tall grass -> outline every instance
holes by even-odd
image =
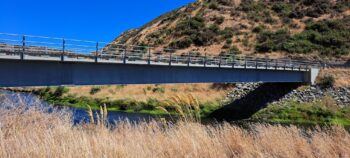
[[[196,99],[193,95],[189,94],[191,95],[176,95],[170,98],[171,99],[167,102],[167,106],[170,107],[174,107],[177,114],[179,114],[181,120],[185,122],[200,122],[201,118],[200,111],[200,107],[198,99]],[[163,111],[167,112],[168,111],[164,108],[162,107],[158,107],[162,110],[163,108]]]
[[[104,157],[221,157],[338,157],[350,157],[350,135],[341,127],[334,127],[324,130],[317,128],[313,130],[305,130],[292,126],[288,127],[258,124],[252,125],[247,130],[227,123],[219,124],[214,126],[210,125],[205,125],[194,122],[187,122],[181,121],[173,124],[169,123],[165,126],[157,121],[145,122],[136,124],[128,121],[119,122],[114,128],[104,126],[90,125],[84,125],[84,124],[73,126],[70,113],[63,111],[50,111],[41,108],[31,107],[16,104],[16,106],[9,106],[5,108],[0,108],[0,157]],[[105,113],[102,107],[101,113]]]

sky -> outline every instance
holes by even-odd
[[[109,42],[125,31],[132,28],[137,28],[143,25],[162,14],[187,4],[195,0],[0,0],[0,33],[7,33],[22,34],[65,38]]]

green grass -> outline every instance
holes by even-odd
[[[253,119],[261,119],[277,123],[283,123],[306,124],[329,124],[346,125],[350,125],[350,108],[348,107],[341,108],[336,106],[330,107],[325,106],[323,102],[319,101],[320,102],[306,103],[300,103],[293,101],[289,101],[288,103],[275,105],[270,105],[266,108],[253,115]]]

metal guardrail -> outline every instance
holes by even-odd
[[[270,59],[228,55],[213,56],[211,55],[202,55],[197,52],[180,53],[182,50],[171,49],[167,48],[163,49],[158,49],[148,46],[140,46],[119,44],[114,42],[109,43],[105,42],[97,42],[71,39],[57,38],[38,36],[0,33],[0,58],[24,60],[46,60],[84,62],[113,63],[162,65],[177,66],[214,67],[229,68],[242,68],[288,70],[297,71],[309,71],[310,68],[316,67],[320,67],[319,63],[298,60],[284,59]]]

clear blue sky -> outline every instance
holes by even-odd
[[[54,37],[60,37],[98,41],[111,41],[121,33],[131,28],[135,28],[139,27],[162,14],[194,1],[195,0],[93,0],[34,0],[0,0],[0,32],[47,36]]]

